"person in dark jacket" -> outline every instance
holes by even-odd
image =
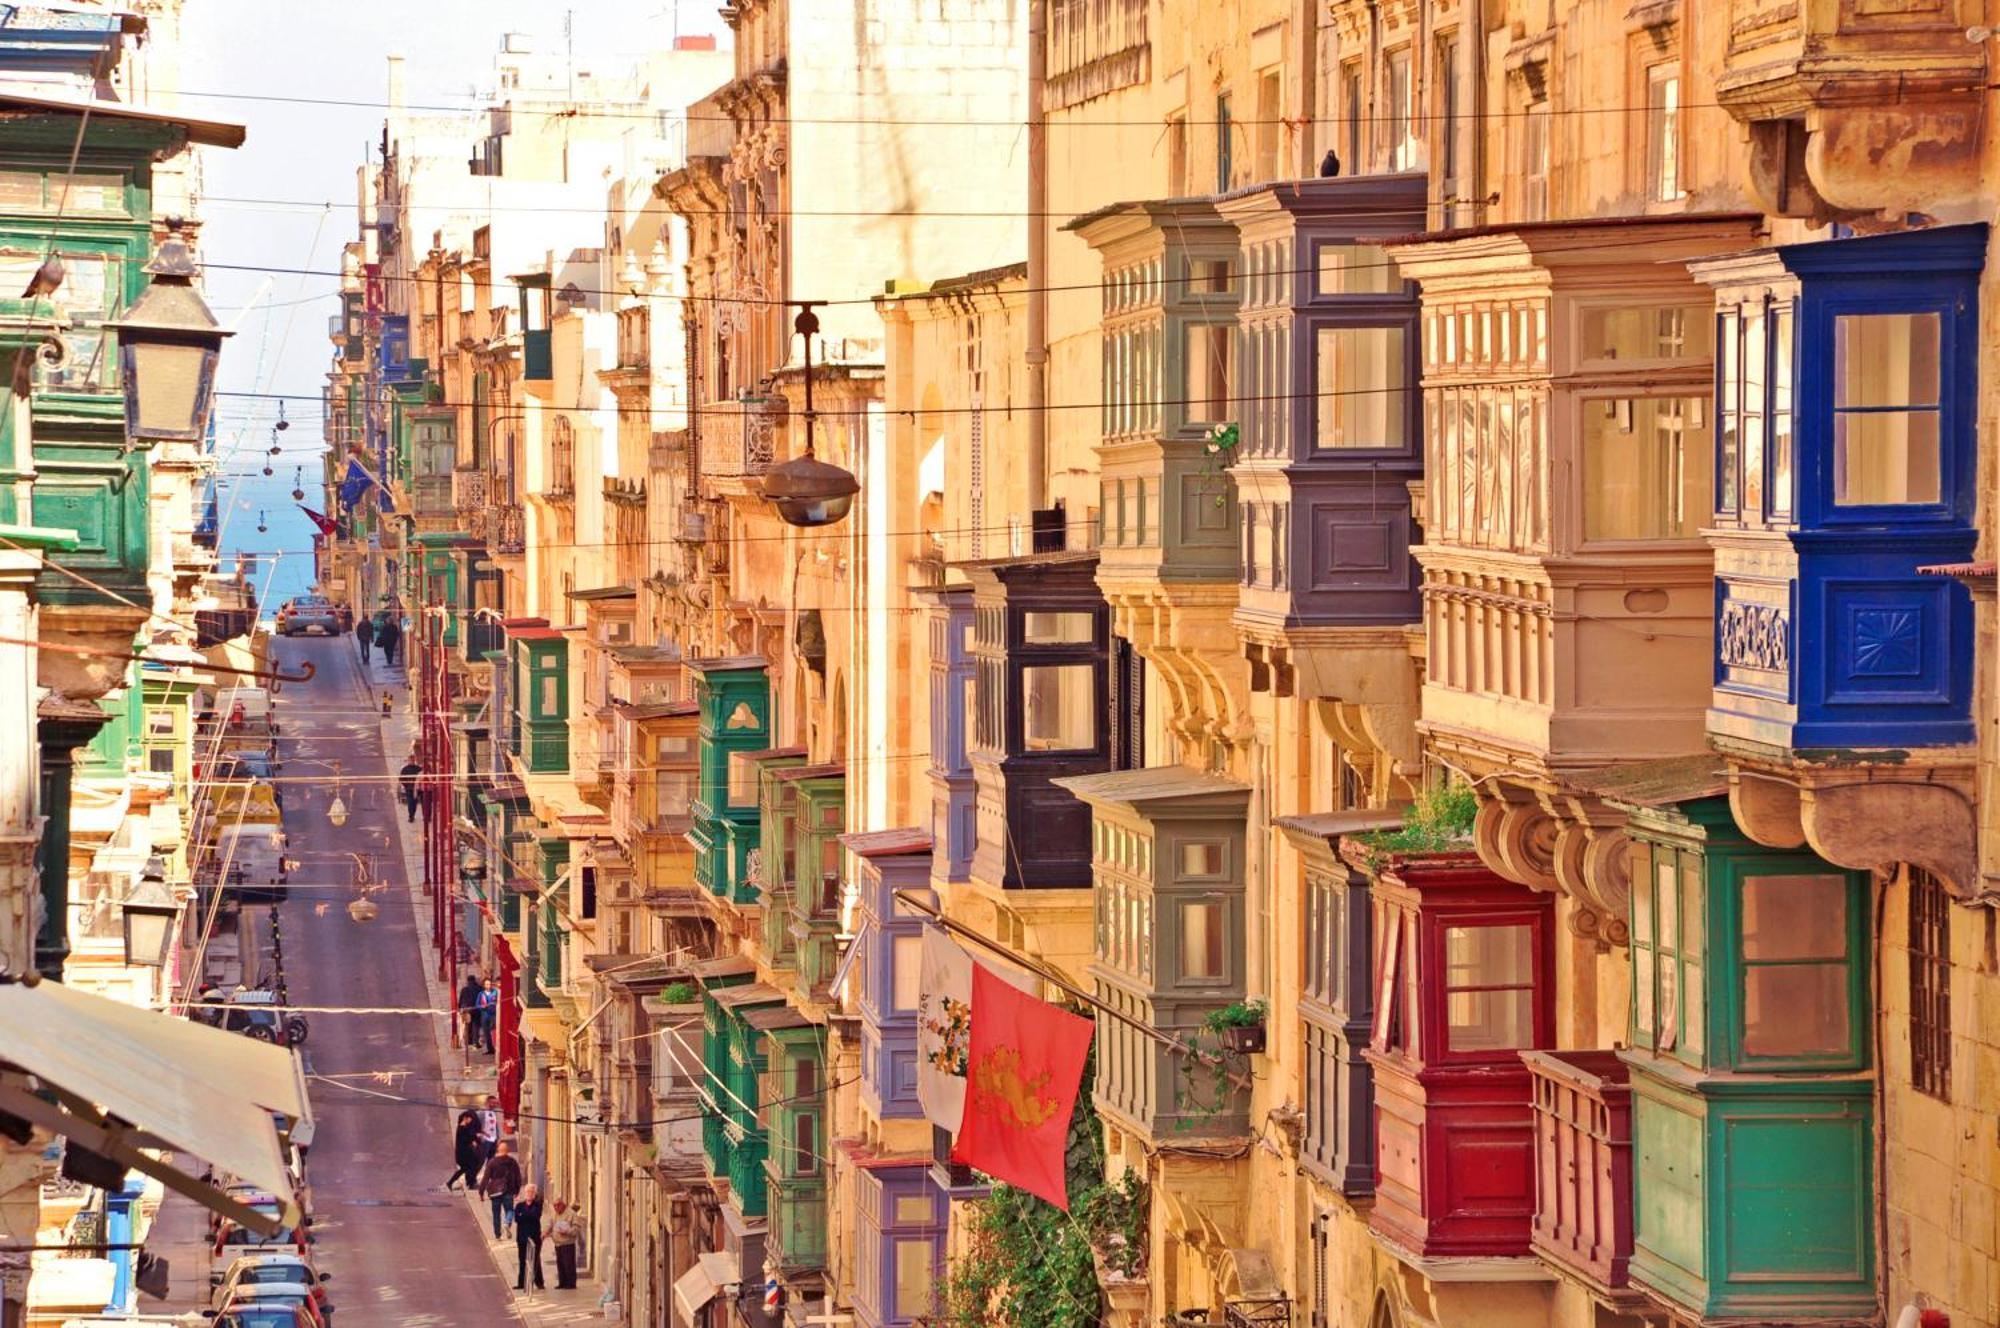
[[[527,1290],[528,1270],[532,1264],[534,1290],[546,1289],[541,1257],[543,1234],[541,1224],[543,1205],[537,1185],[529,1184],[521,1189],[514,1208],[514,1219],[518,1258],[516,1290]]]
[[[480,1191],[490,1199],[495,1240],[504,1238],[503,1226],[511,1231],[515,1221],[515,1208],[523,1183],[523,1176],[518,1160],[511,1155],[509,1144],[504,1140],[499,1142],[485,1166],[480,1183]]]
[[[468,1054],[479,1043],[480,1019],[478,999],[483,986],[477,973],[468,973],[456,996],[456,1008],[463,1030],[463,1042]]]
[[[388,618],[377,630],[375,640],[381,651],[386,665],[393,666],[396,661],[396,653],[400,637],[400,629],[394,618]]]
[[[368,663],[369,651],[374,638],[375,628],[372,619],[364,618],[354,628],[364,666]]]
[[[444,1189],[454,1190],[454,1183],[462,1177],[468,1189],[475,1187],[484,1157],[480,1144],[480,1125],[476,1114],[469,1109],[459,1113],[454,1142],[455,1171],[447,1178]]]
[[[424,770],[413,753],[399,771],[399,783],[408,814],[408,822],[415,823],[420,804],[420,783]]]

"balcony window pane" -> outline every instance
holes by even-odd
[[[1680,80],[1674,66],[1662,64],[1647,70],[1648,83],[1646,117],[1647,143],[1647,194],[1653,201],[1666,202],[1680,198]]]
[[[1021,669],[1024,742],[1028,751],[1088,751],[1096,746],[1095,726],[1098,715],[1093,664],[1029,666]]]
[[[1743,381],[1740,435],[1742,512],[1749,517],[1760,516],[1763,510],[1767,348],[1765,340],[1765,316],[1762,306],[1749,306],[1742,313],[1742,369]]]
[[[1640,361],[1706,359],[1712,355],[1713,322],[1705,305],[1640,305],[1585,309],[1580,316],[1578,358],[1585,361]]]
[[[1770,510],[1774,517],[1788,516],[1792,510],[1793,454],[1793,385],[1792,344],[1793,314],[1789,306],[1773,310],[1770,322],[1771,361],[1770,444]]]
[[[1382,294],[1396,293],[1403,283],[1395,265],[1380,248],[1373,246],[1334,244],[1321,244],[1317,251],[1317,293],[1324,296]]]
[[[1186,842],[1181,845],[1181,859],[1180,868],[1182,877],[1219,877],[1224,871],[1224,845],[1216,842]]]
[[[916,936],[897,936],[893,946],[893,1002],[895,1009],[900,1011],[915,1010],[919,1005],[921,972],[921,938]]]
[[[731,754],[729,762],[727,796],[729,806],[736,808],[752,807],[757,805],[758,799],[757,771],[755,765],[742,754]]]
[[[1189,324],[1184,334],[1185,418],[1189,424],[1215,423],[1228,420],[1233,331],[1229,325]]]
[[[1830,874],[1809,876],[1753,876],[1744,878],[1742,894],[1742,949],[1745,963],[1845,960],[1848,934],[1848,885],[1844,876]]]
[[[1317,333],[1317,446],[1323,448],[1373,448],[1402,447],[1406,441],[1408,420],[1408,383],[1405,330],[1400,327],[1354,328],[1320,328]]]
[[[1583,469],[1584,537],[1588,540],[1694,539],[1710,508],[1710,445],[1706,425],[1706,401],[1700,397],[1602,400],[1584,403]]]
[[[1744,1053],[1764,1057],[1829,1056],[1845,1055],[1850,1047],[1848,976],[1846,964],[1793,964],[1753,966],[1744,971]]]
[[[1939,415],[1941,359],[1941,319],[1937,313],[1877,315],[1844,315],[1835,319],[1835,502],[1844,505],[1935,503],[1940,500]]]
[[[1220,980],[1226,976],[1224,960],[1223,903],[1219,900],[1184,901],[1179,907],[1181,976],[1185,978]]]
[[[1092,612],[1031,612],[1024,613],[1023,628],[1023,643],[1031,645],[1088,644],[1093,640],[1095,616]]]
[[[810,1113],[800,1113],[793,1117],[792,1140],[792,1171],[799,1175],[815,1175],[819,1173],[820,1163],[817,1139],[817,1115]]]
[[[899,1318],[913,1319],[929,1315],[933,1309],[933,1257],[932,1242],[927,1239],[895,1241],[895,1313]]]
[[[1528,1047],[1534,1043],[1533,986],[1534,929],[1527,925],[1461,926],[1445,928],[1445,950],[1448,1044],[1452,1051],[1488,1051]]]

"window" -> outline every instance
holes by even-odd
[[[1188,128],[1185,114],[1168,119],[1166,129],[1169,174],[1168,189],[1170,197],[1185,197],[1189,190],[1188,167]]]
[[[1021,669],[1023,705],[1023,737],[1027,751],[1086,751],[1096,747],[1096,703],[1093,664],[1033,665]]]
[[[1534,927],[1521,924],[1453,926],[1444,928],[1446,1031],[1449,1050],[1456,1052],[1484,1052],[1530,1047],[1534,1040]]]
[[[892,950],[893,975],[892,986],[892,1002],[894,1009],[901,1011],[916,1010],[919,1004],[922,963],[921,956],[921,938],[917,936],[899,936],[894,939]]]
[[[1406,46],[1387,55],[1385,74],[1387,104],[1384,111],[1386,130],[1385,145],[1389,171],[1394,172],[1410,171],[1417,167],[1418,155],[1414,127],[1412,51]]]
[[[1647,69],[1646,128],[1647,142],[1646,165],[1646,194],[1652,202],[1678,201],[1682,194],[1680,182],[1680,82],[1677,68],[1671,64],[1659,64]]]
[[[756,807],[758,800],[757,766],[743,753],[732,753],[729,760],[727,795],[727,806],[734,808]]]
[[[1941,319],[1937,313],[1844,315],[1835,318],[1834,484],[1837,505],[1907,505],[1940,501],[1940,411]]]
[[[1023,642],[1030,645],[1067,644],[1089,644],[1093,640],[1095,615],[1088,611],[1064,612],[1042,611],[1030,611],[1023,614]]]
[[[1323,296],[1394,294],[1404,285],[1395,264],[1380,247],[1343,244],[1321,244],[1316,251],[1316,293]]]
[[[1450,227],[1454,213],[1454,206],[1460,195],[1460,153],[1458,139],[1458,113],[1457,32],[1438,36],[1434,50],[1433,75],[1437,139],[1436,154],[1439,193],[1445,206],[1445,224]]]
[[[1732,307],[1718,316],[1718,335],[1720,354],[1718,373],[1720,414],[1715,467],[1716,484],[1715,505],[1718,513],[1731,514],[1739,511],[1739,443],[1742,406],[1741,343],[1742,311]]]
[[[1317,446],[1324,449],[1401,447],[1407,442],[1409,391],[1406,331],[1401,327],[1320,327],[1316,334]]]
[[[1184,344],[1186,382],[1184,395],[1186,420],[1190,424],[1214,423],[1228,419],[1232,353],[1233,329],[1230,325],[1190,323],[1186,326]]]
[[[1182,843],[1180,847],[1180,875],[1184,878],[1210,878],[1223,876],[1225,870],[1226,856],[1225,847],[1222,843],[1213,841],[1191,841]]]
[[[1633,989],[1632,1020],[1635,1045],[1681,1054],[1683,1058],[1699,1062],[1705,1043],[1706,1016],[1704,895],[1700,857],[1654,845],[1649,873],[1641,859],[1633,876],[1632,935]]]
[[[1336,997],[1341,961],[1341,888],[1332,874],[1314,871],[1307,876],[1307,914],[1304,971],[1304,988],[1308,995],[1323,1002],[1332,1002]]]
[[[1216,103],[1216,193],[1226,192],[1231,188],[1233,172],[1233,130],[1230,95],[1226,92],[1218,95]]]
[[[1221,981],[1227,977],[1224,956],[1224,902],[1216,897],[1180,902],[1178,909],[1180,932],[1180,976],[1185,979]]]
[[[1585,540],[1695,539],[1710,509],[1710,445],[1705,432],[1706,401],[1703,397],[1594,400],[1583,402],[1582,468]]]
[[[1523,218],[1529,221],[1546,220],[1549,214],[1549,106],[1544,100],[1528,104],[1521,119],[1522,150]]]
[[[1929,871],[1911,866],[1908,870],[1908,953],[1910,996],[1911,1083],[1921,1092],[1940,1100],[1949,1101],[1951,1072],[1950,945],[1951,903],[1942,883]]]
[[[156,748],[148,750],[149,770],[153,773],[170,775],[175,773],[175,750],[171,748]]]
[[[1774,306],[1770,313],[1771,395],[1769,416],[1770,448],[1770,510],[1774,517],[1788,517],[1792,510],[1793,467],[1793,311],[1789,305]]]
[[[793,1116],[791,1138],[793,1173],[799,1175],[817,1175],[821,1169],[817,1143],[817,1113],[800,1112]]]
[[[929,1238],[896,1240],[894,1251],[894,1272],[895,1276],[894,1311],[899,1318],[913,1319],[930,1314],[933,1308],[933,1244]]]
[[[1745,876],[1741,896],[1741,934],[1743,969],[1743,1053],[1748,1057],[1782,1058],[1849,1055],[1853,1045],[1849,991],[1849,888],[1844,875]]]
[[[1360,62],[1348,62],[1341,67],[1341,104],[1345,117],[1345,135],[1343,159],[1343,168],[1347,174],[1365,174],[1363,151],[1363,86]]]
[[[561,709],[560,700],[562,679],[557,673],[542,673],[537,679],[537,715],[541,718],[561,718]]]
[[[1281,77],[1278,68],[1259,72],[1257,84],[1257,123],[1255,127],[1256,155],[1254,180],[1269,181],[1279,178],[1279,150],[1281,134],[1284,128],[1281,98]]]
[[[1641,361],[1707,359],[1712,353],[1712,328],[1705,305],[1627,305],[1587,308],[1580,312],[1578,358],[1585,361]]]
[[[1738,487],[1743,514],[1754,516],[1763,511],[1767,348],[1765,340],[1765,312],[1761,306],[1750,306],[1742,311],[1741,324],[1743,341],[1741,353],[1742,393],[1741,413],[1738,424],[1738,448],[1740,452],[1742,472]]]

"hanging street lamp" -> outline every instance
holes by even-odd
[[[146,289],[119,320],[108,324],[117,332],[125,401],[127,442],[158,441],[200,442],[205,433],[214,393],[216,368],[223,339],[230,335],[217,321],[193,283],[197,270],[177,218],[170,218],[168,235],[144,269],[152,278]]]
[[[173,902],[163,882],[147,878],[140,883],[122,905],[123,938],[126,965],[137,967],[162,968],[167,967],[174,923],[180,912],[180,906]]]
[[[813,402],[812,338],[819,330],[819,322],[813,308],[822,301],[800,301],[793,329],[805,339],[805,448],[802,455],[769,468],[762,482],[763,495],[786,524],[805,528],[824,527],[841,521],[848,513],[861,485],[850,471],[816,458],[814,445],[816,417]]]

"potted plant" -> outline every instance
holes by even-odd
[[[1234,459],[1240,440],[1240,430],[1235,422],[1215,424],[1203,437],[1204,473],[1213,477],[1220,477]],[[1215,504],[1219,507],[1226,505],[1227,495],[1225,490],[1215,496]]]
[[[1204,1019],[1204,1027],[1215,1035],[1224,1051],[1239,1055],[1264,1052],[1266,1045],[1266,1026],[1267,1004],[1263,999],[1248,1002],[1238,1001],[1211,1012]]]

